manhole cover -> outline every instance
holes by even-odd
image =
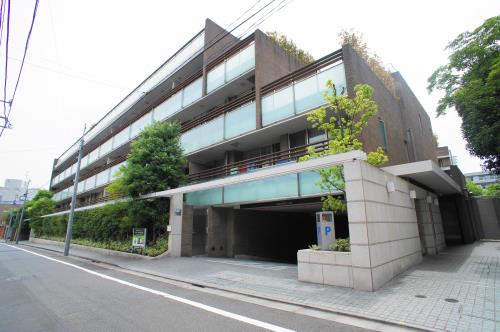
[[[447,298],[443,300],[447,301],[445,302],[455,303],[460,302],[456,299],[451,298]]]
[[[426,298],[426,296],[424,295],[415,295],[415,297],[420,298]]]

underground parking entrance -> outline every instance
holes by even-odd
[[[297,251],[317,243],[316,224],[316,212],[321,211],[321,197],[308,198],[283,200],[263,203],[258,203],[219,207],[198,207],[193,209],[192,242],[192,255],[205,255],[215,257],[227,257],[293,263],[297,263]],[[347,214],[335,214],[335,231],[337,238],[345,238],[349,237]]]

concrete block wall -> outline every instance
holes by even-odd
[[[411,185],[404,180],[370,165],[363,161],[354,160],[344,164],[344,171],[352,257],[353,287],[360,290],[375,291],[395,276],[421,261],[422,257],[415,204],[409,193]],[[394,183],[395,192],[388,192],[387,185],[389,181]]]
[[[347,252],[321,251],[316,251],[308,249],[297,251],[298,271],[298,277],[299,281],[353,288],[353,277],[351,253]]]

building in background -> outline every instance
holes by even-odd
[[[438,165],[440,166],[442,170],[450,170],[450,166],[458,166],[457,159],[457,157],[452,155],[451,150],[449,150],[448,146],[441,146],[443,147],[438,147],[437,152]]]
[[[493,184],[500,184],[500,175],[496,175],[491,173],[488,171],[482,171],[480,172],[476,172],[464,174],[464,175],[468,181],[469,180],[480,186],[484,189],[490,185]]]
[[[18,179],[6,179],[3,187],[0,187],[0,204],[5,205],[13,204],[17,204],[23,200],[23,195],[25,194],[26,186],[26,182],[22,180]],[[39,189],[35,188],[29,188],[28,193],[27,200],[31,200],[35,196]]]

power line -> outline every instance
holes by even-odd
[[[0,137],[1,137],[5,128],[10,128],[9,117],[12,109],[12,105],[15,97],[23,70],[28,48],[38,8],[39,0],[35,0],[35,4],[31,23],[29,31],[27,36],[22,60],[21,64],[12,95],[11,99],[8,103],[4,102],[4,124],[0,131]],[[8,52],[9,48],[10,21],[10,13],[11,7],[10,0],[7,0],[8,4],[7,19],[6,49],[5,56],[5,67],[4,90],[4,101],[8,100],[7,99],[7,93],[8,71],[8,64],[9,56]],[[9,107],[7,111],[7,103]]]
[[[4,96],[3,100],[6,101],[7,99],[7,88],[8,66],[8,51],[9,47],[10,27],[10,12],[11,8],[10,4],[10,0],[7,0],[7,16],[6,45],[6,49],[5,53],[6,55],[5,62],[4,85]],[[9,123],[7,111],[7,103],[5,102],[3,103],[4,119],[4,126],[2,126],[0,133],[0,137],[5,129],[5,128],[9,127]],[[9,114],[10,112],[10,102],[9,104]]]

